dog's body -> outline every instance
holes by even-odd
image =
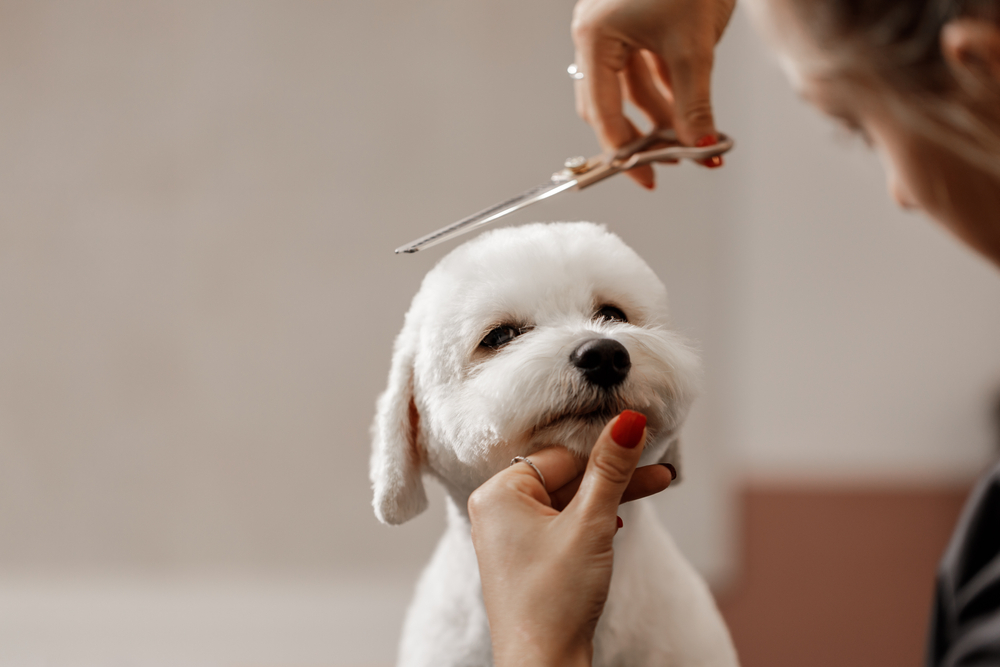
[[[396,343],[388,390],[380,398],[373,433],[372,477],[377,517],[387,523],[402,523],[426,508],[422,474],[436,477],[448,492],[448,528],[421,579],[404,628],[398,665],[409,667],[492,666],[491,644],[466,509],[469,494],[516,457],[557,443],[586,456],[606,422],[627,407],[647,416],[647,445],[640,465],[669,461],[679,468],[677,434],[693,397],[698,367],[696,355],[667,327],[666,291],[647,265],[617,237],[592,224],[529,225],[494,231],[456,249],[429,272],[412,304]],[[615,539],[615,567],[608,600],[596,631],[594,665],[731,667],[737,663],[728,633],[705,584],[679,552],[644,500],[620,508],[626,526]]]

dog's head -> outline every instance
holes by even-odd
[[[398,525],[426,508],[422,473],[438,476],[450,491],[466,496],[516,456],[528,454],[555,443],[586,456],[608,420],[627,408],[646,414],[648,435],[644,461],[679,463],[677,433],[694,395],[699,359],[668,326],[666,289],[638,254],[601,226],[588,223],[530,224],[493,231],[455,249],[427,274],[396,341],[388,387],[379,399],[373,431],[372,477],[375,513],[381,521]]]

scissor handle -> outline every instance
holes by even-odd
[[[702,160],[723,154],[732,149],[735,143],[730,137],[720,132],[717,136],[717,142],[711,146],[699,147],[691,147],[678,144],[646,151],[641,150],[646,146],[668,140],[655,138],[652,133],[643,139],[653,138],[641,147],[639,151],[633,153],[629,159],[622,164],[622,170],[627,170],[639,166],[656,162],[675,161],[682,159]],[[676,142],[676,134],[669,130],[673,137],[673,141]]]
[[[613,175],[643,165],[659,162],[676,162],[681,159],[702,160],[723,154],[733,148],[735,142],[725,134],[719,133],[717,143],[707,147],[692,147],[681,145],[673,128],[657,128],[621,148],[612,155],[600,155],[588,159],[582,167],[571,174],[567,171],[557,173],[554,178],[566,179],[573,178],[577,181],[576,189],[582,189]],[[659,144],[660,148],[650,148]]]
[[[674,145],[680,145],[676,132],[673,128],[655,128],[647,134],[636,139],[617,150],[612,157],[611,160],[627,161],[637,154],[643,152],[651,146],[661,143],[666,143]]]

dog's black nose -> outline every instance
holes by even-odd
[[[586,341],[574,350],[570,356],[571,363],[581,370],[587,381],[600,387],[609,388],[621,383],[626,379],[631,365],[630,358],[627,350],[620,342],[607,338],[599,338]]]

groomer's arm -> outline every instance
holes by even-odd
[[[706,146],[716,142],[716,132],[712,110],[710,84],[714,50],[733,12],[736,0],[579,0],[574,9],[572,31],[576,52],[576,63],[584,78],[575,81],[577,113],[594,128],[604,151],[612,151],[639,137],[639,131],[623,112],[623,100],[630,99],[656,127],[675,127],[682,144]],[[654,185],[653,167],[645,166],[628,172],[636,181],[648,188]],[[706,159],[705,166],[722,166],[722,157]]]
[[[592,451],[581,479],[581,462],[564,448],[552,447],[530,455],[546,480],[545,488],[534,470],[526,464],[517,464],[496,475],[471,495],[468,507],[497,667],[523,665],[561,667],[591,664],[594,631],[609,591],[613,559],[612,541],[619,527],[617,511],[623,495],[632,500],[667,488],[673,476],[665,466],[655,465],[636,469],[645,441],[645,416],[627,410],[606,426]],[[552,504],[572,489],[576,490],[560,513]]]

